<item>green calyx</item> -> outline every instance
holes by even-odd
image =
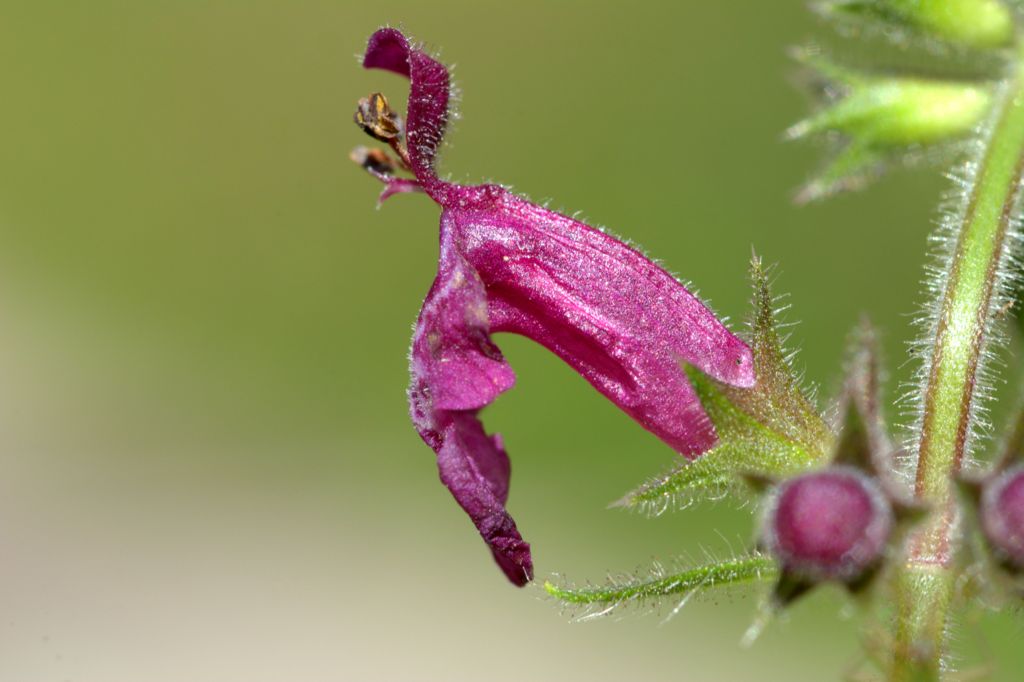
[[[669,472],[642,485],[614,505],[639,509],[655,514],[673,508],[682,508],[697,500],[712,499],[747,491],[738,474],[754,473],[766,476],[783,477],[808,469],[825,458],[831,450],[833,435],[810,400],[802,391],[791,369],[778,334],[766,270],[757,256],[750,265],[754,289],[753,312],[749,338],[758,380],[753,388],[741,389],[722,384],[689,367],[684,368],[720,439],[714,447],[692,462],[685,462]]]

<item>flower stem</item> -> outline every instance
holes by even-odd
[[[955,578],[953,562],[957,525],[952,482],[961,466],[974,421],[979,371],[993,319],[994,301],[1008,266],[1008,250],[1019,200],[1024,162],[1024,51],[1019,48],[994,110],[959,220],[941,294],[931,350],[931,362],[925,383],[914,495],[935,510],[930,520],[910,538],[906,557],[896,577],[896,620],[889,680],[938,680],[942,668],[949,607],[953,598]]]

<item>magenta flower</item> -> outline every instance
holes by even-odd
[[[412,82],[405,124],[378,93],[362,101],[355,120],[372,136],[389,144],[399,157],[396,161],[380,150],[357,150],[352,157],[386,184],[381,200],[400,192],[423,191],[441,206],[439,269],[418,318],[412,343],[409,397],[412,419],[419,434],[436,452],[441,479],[472,520],[509,580],[524,586],[534,574],[530,550],[505,507],[509,489],[510,464],[500,436],[486,434],[477,413],[514,384],[515,375],[490,337],[496,331],[525,335],[557,354],[621,409],[677,451],[692,459],[713,445],[717,436],[679,364],[688,362],[717,380],[743,388],[755,383],[750,349],[674,278],[637,251],[601,231],[531,203],[496,185],[463,186],[438,179],[433,163],[449,117],[450,81],[448,70],[394,29],[381,29],[370,38],[363,66],[385,69],[407,77]],[[415,179],[395,177],[398,166],[408,170]]]

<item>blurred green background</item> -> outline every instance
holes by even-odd
[[[845,333],[865,311],[882,327],[894,385],[910,373],[902,363],[934,208],[945,183],[937,172],[899,173],[866,192],[799,209],[790,204],[791,193],[820,160],[818,148],[781,144],[780,132],[806,111],[807,101],[793,86],[785,47],[827,32],[798,2],[600,2],[336,1],[4,2],[0,10],[0,681],[567,680],[832,680],[857,661],[859,620],[838,591],[825,590],[800,604],[747,651],[737,645],[755,606],[756,592],[698,598],[667,625],[656,615],[574,624],[535,588],[516,590],[505,582],[469,522],[437,480],[433,458],[408,423],[404,396],[409,329],[435,271],[438,209],[423,196],[404,196],[375,211],[378,185],[347,160],[348,150],[367,141],[350,121],[357,98],[379,88],[401,106],[406,85],[390,74],[362,72],[354,56],[379,24],[401,25],[455,62],[464,100],[442,167],[459,180],[497,179],[637,241],[700,289],[720,313],[739,319],[747,311],[746,265],[752,245],[780,266],[778,289],[791,292],[800,362],[825,394],[836,386]],[[604,508],[633,485],[670,465],[674,454],[602,399],[556,358],[518,337],[498,339],[519,375],[519,385],[485,413],[487,426],[504,433],[514,469],[510,507],[533,550],[540,578],[557,571],[582,581],[679,555],[729,551],[750,541],[750,513],[718,504],[652,520]],[[993,657],[998,679],[1020,679],[1020,621],[1008,613],[967,620],[956,633],[969,662]]]

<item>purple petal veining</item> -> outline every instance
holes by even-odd
[[[487,435],[476,413],[513,385],[516,377],[491,338],[492,332],[515,332],[536,341],[562,358],[611,401],[678,452],[694,459],[715,442],[716,435],[679,363],[689,363],[722,382],[741,387],[753,386],[755,379],[750,349],[673,277],[637,251],[601,231],[531,203],[496,185],[463,186],[439,180],[434,170],[435,155],[442,140],[449,114],[450,84],[448,70],[393,29],[381,29],[370,38],[363,66],[389,70],[411,79],[406,121],[407,163],[416,180],[389,177],[382,198],[419,188],[442,207],[438,274],[420,311],[412,343],[410,401],[413,422],[424,441],[436,451],[441,479],[478,528],[507,577],[519,586],[533,578],[530,551],[506,509],[510,467],[500,436]]]

